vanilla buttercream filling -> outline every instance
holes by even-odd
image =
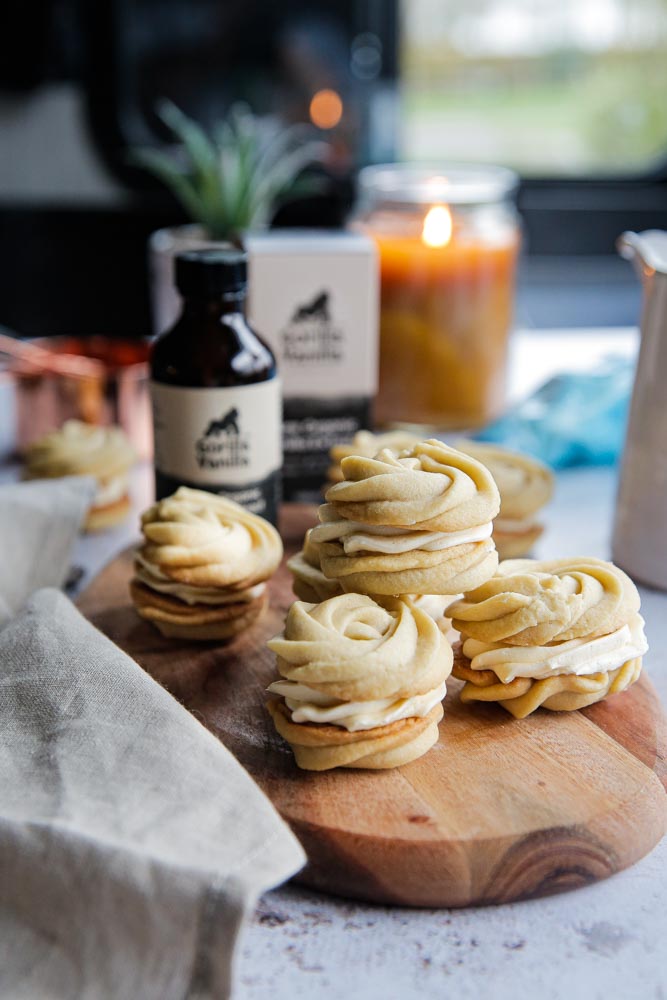
[[[98,507],[108,506],[122,499],[128,493],[129,478],[127,474],[119,474],[119,475],[108,478],[98,480],[98,483],[93,506]]]
[[[328,541],[340,541],[346,554],[353,554],[359,552],[376,552],[384,554],[397,554],[416,550],[429,551],[445,550],[463,544],[482,541],[490,537],[493,529],[492,522],[453,532],[446,532],[415,530],[402,530],[393,526],[371,525],[345,519],[321,523],[313,528],[311,536],[313,543],[318,544]]]
[[[388,725],[393,722],[412,717],[423,718],[446,696],[446,681],[431,691],[399,699],[391,698],[352,702],[342,702],[299,682],[280,680],[270,684],[267,691],[283,696],[294,723],[314,723],[331,724],[353,732],[367,730]]]
[[[172,596],[189,605],[203,604],[220,606],[238,603],[248,603],[260,596],[266,588],[266,584],[262,582],[252,587],[239,590],[232,590],[228,588],[200,587],[185,584],[172,580],[157,567],[146,560],[138,551],[135,555],[135,575],[138,580],[156,592]]]
[[[592,638],[580,638],[539,646],[508,646],[501,643],[486,643],[470,638],[464,640],[462,648],[473,670],[492,670],[502,683],[508,683],[518,677],[525,677],[537,680],[559,675],[589,675],[618,669],[629,660],[642,656],[648,649],[642,616],[635,614],[627,624],[609,634]]]

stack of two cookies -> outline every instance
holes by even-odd
[[[554,485],[554,475],[547,466],[532,456],[495,444],[460,439],[453,444],[456,449],[477,459],[491,472],[500,493],[501,505],[499,516],[494,520],[493,537],[501,560],[527,555],[543,532],[543,525],[538,522],[539,513],[552,496]],[[397,455],[419,443],[420,439],[413,433],[397,430],[378,435],[362,429],[350,441],[332,447],[330,452],[331,464],[326,475],[330,483],[343,481],[342,462],[348,456],[372,457],[385,447]]]
[[[443,611],[459,592],[477,585],[493,574],[498,560],[492,536],[494,518],[499,508],[498,490],[490,473],[479,461],[435,440],[418,442],[398,455],[390,448],[381,449],[376,456],[344,456],[341,462],[341,475],[347,477],[329,489],[319,513],[321,524],[307,532],[302,551],[287,562],[294,578],[294,591],[301,600],[318,601],[349,591],[375,595],[406,594],[444,627]]]
[[[640,676],[643,655],[648,647],[639,610],[640,598],[634,583],[615,565],[595,558],[580,557],[547,561],[509,560],[502,563],[494,577],[453,604],[449,609],[462,640],[456,651],[454,675],[465,682],[460,698],[465,702],[497,702],[517,718],[524,718],[540,707],[556,711],[569,711],[584,708],[630,686]]]
[[[39,438],[25,450],[25,479],[47,479],[84,475],[93,477],[97,484],[96,494],[88,513],[84,527],[85,532],[96,532],[117,526],[129,515],[131,508],[129,492],[130,471],[136,460],[135,449],[120,426],[99,426],[72,419],[65,422],[62,427]]]
[[[299,594],[324,601],[297,602],[288,614],[284,633],[269,644],[278,654],[278,670],[285,679],[269,689],[280,699],[269,704],[276,727],[293,747],[299,765],[313,770],[339,766],[390,767],[416,759],[435,743],[452,653],[442,628],[420,604],[427,594],[430,601],[477,587],[492,576],[499,563],[492,537],[492,521],[500,506],[498,491],[489,471],[475,459],[434,440],[418,443],[398,456],[384,449],[373,458],[352,455],[342,460],[343,481],[331,487],[320,510],[321,524],[312,530],[299,561],[295,587]],[[424,641],[429,649],[428,669],[422,669]],[[400,632],[403,646],[394,641]]]
[[[269,642],[269,648],[276,654],[278,670],[282,679],[270,684],[269,691],[277,697],[267,704],[278,733],[291,745],[298,766],[310,770],[326,770],[337,767],[388,768],[405,764],[424,754],[437,740],[447,679],[452,669],[452,649],[432,618],[409,602],[391,598],[377,599],[354,593],[340,595],[317,604],[296,601],[288,611],[284,633]]]
[[[143,543],[135,554],[135,574],[131,584],[131,595],[139,615],[153,624],[167,637],[195,640],[227,640],[243,631],[257,619],[267,605],[266,582],[279,566],[283,550],[279,535],[272,525],[228,499],[203,491],[182,487],[173,495],[154,504],[142,516]]]

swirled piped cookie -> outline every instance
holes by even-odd
[[[500,512],[493,525],[493,536],[500,559],[515,558],[527,554],[543,532],[543,526],[536,519],[537,512],[551,499],[554,485],[554,475],[548,467],[532,457],[495,445],[464,440],[456,443],[458,449],[480,461],[489,469],[499,489],[501,500]]]
[[[30,479],[45,478],[58,478],[74,475],[91,475],[97,480],[97,491],[85,523],[85,531],[93,532],[109,528],[123,521],[130,513],[129,480],[130,469],[136,460],[136,453],[125,433],[120,426],[99,426],[72,419],[65,422],[61,428],[45,435],[28,446],[25,453],[25,477]]]
[[[358,456],[373,457],[380,451],[386,448],[398,455],[402,450],[408,450],[420,441],[420,437],[408,431],[400,430],[395,430],[377,434],[367,430],[359,430],[350,441],[334,445],[329,451],[330,463],[327,473],[327,477],[330,483],[340,482],[345,478],[341,467],[342,459],[351,456]]]
[[[266,607],[266,582],[276,570],[282,557],[282,543],[277,532],[269,522],[249,512],[231,500],[207,492],[181,487],[173,495],[154,504],[142,516],[143,543],[135,554],[135,574],[130,586],[132,598],[138,613],[157,627],[165,636],[197,640],[219,640],[228,639],[246,629]]]
[[[298,766],[307,770],[326,770],[338,767],[384,769],[406,764],[424,754],[438,740],[438,724],[443,715],[442,702],[452,665],[451,648],[432,618],[407,600],[394,598],[376,599],[348,592],[318,604],[295,602],[288,611],[284,632],[267,643],[276,656],[279,679],[267,689],[275,697],[266,704],[279,734],[291,745]]]
[[[312,539],[312,528],[306,532],[302,550],[288,560],[287,566],[293,576],[293,591],[300,600],[317,603],[338,595],[344,592],[338,580],[327,578],[321,570],[319,547]],[[446,635],[451,627],[451,621],[445,617],[445,609],[455,600],[457,595],[407,595],[415,606],[429,614]]]
[[[436,595],[454,594],[474,588],[492,575],[497,565],[497,555],[492,538],[492,521],[501,506],[498,490],[490,472],[475,459],[436,440],[420,442],[398,456],[386,448],[373,457],[351,456],[342,459],[343,481],[329,488],[319,514],[321,524],[314,528],[311,537],[319,547],[321,568],[326,578],[338,580],[344,591],[384,595],[409,594]]]
[[[461,695],[463,701],[497,702],[519,719],[542,707],[561,712],[585,707],[628,687],[639,677],[646,645],[638,591],[626,574],[610,563],[592,558],[573,558],[548,561],[510,560],[501,563],[494,577],[447,608],[455,628],[461,632],[461,644],[455,653],[454,675],[465,682]]]
[[[313,529],[309,529],[304,538],[303,549],[287,560],[287,567],[293,576],[293,590],[297,598],[306,602],[317,603],[338,595],[343,592],[339,582],[335,579],[328,579],[321,570],[319,545],[312,538]]]

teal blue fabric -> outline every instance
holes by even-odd
[[[477,434],[477,440],[493,442],[533,455],[556,469],[580,466],[613,465],[619,460],[623,447],[634,374],[634,362],[613,357],[590,373],[563,373],[549,380],[532,395],[512,408],[501,418]]]

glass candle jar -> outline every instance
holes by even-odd
[[[359,173],[360,202],[355,224],[373,237],[378,245],[381,271],[380,354],[380,382],[375,415],[378,425],[412,424],[436,429],[477,428],[501,413],[504,401],[507,349],[513,311],[516,264],[520,242],[520,229],[513,200],[518,178],[512,171],[500,167],[446,166],[434,169],[401,165],[367,167]]]

